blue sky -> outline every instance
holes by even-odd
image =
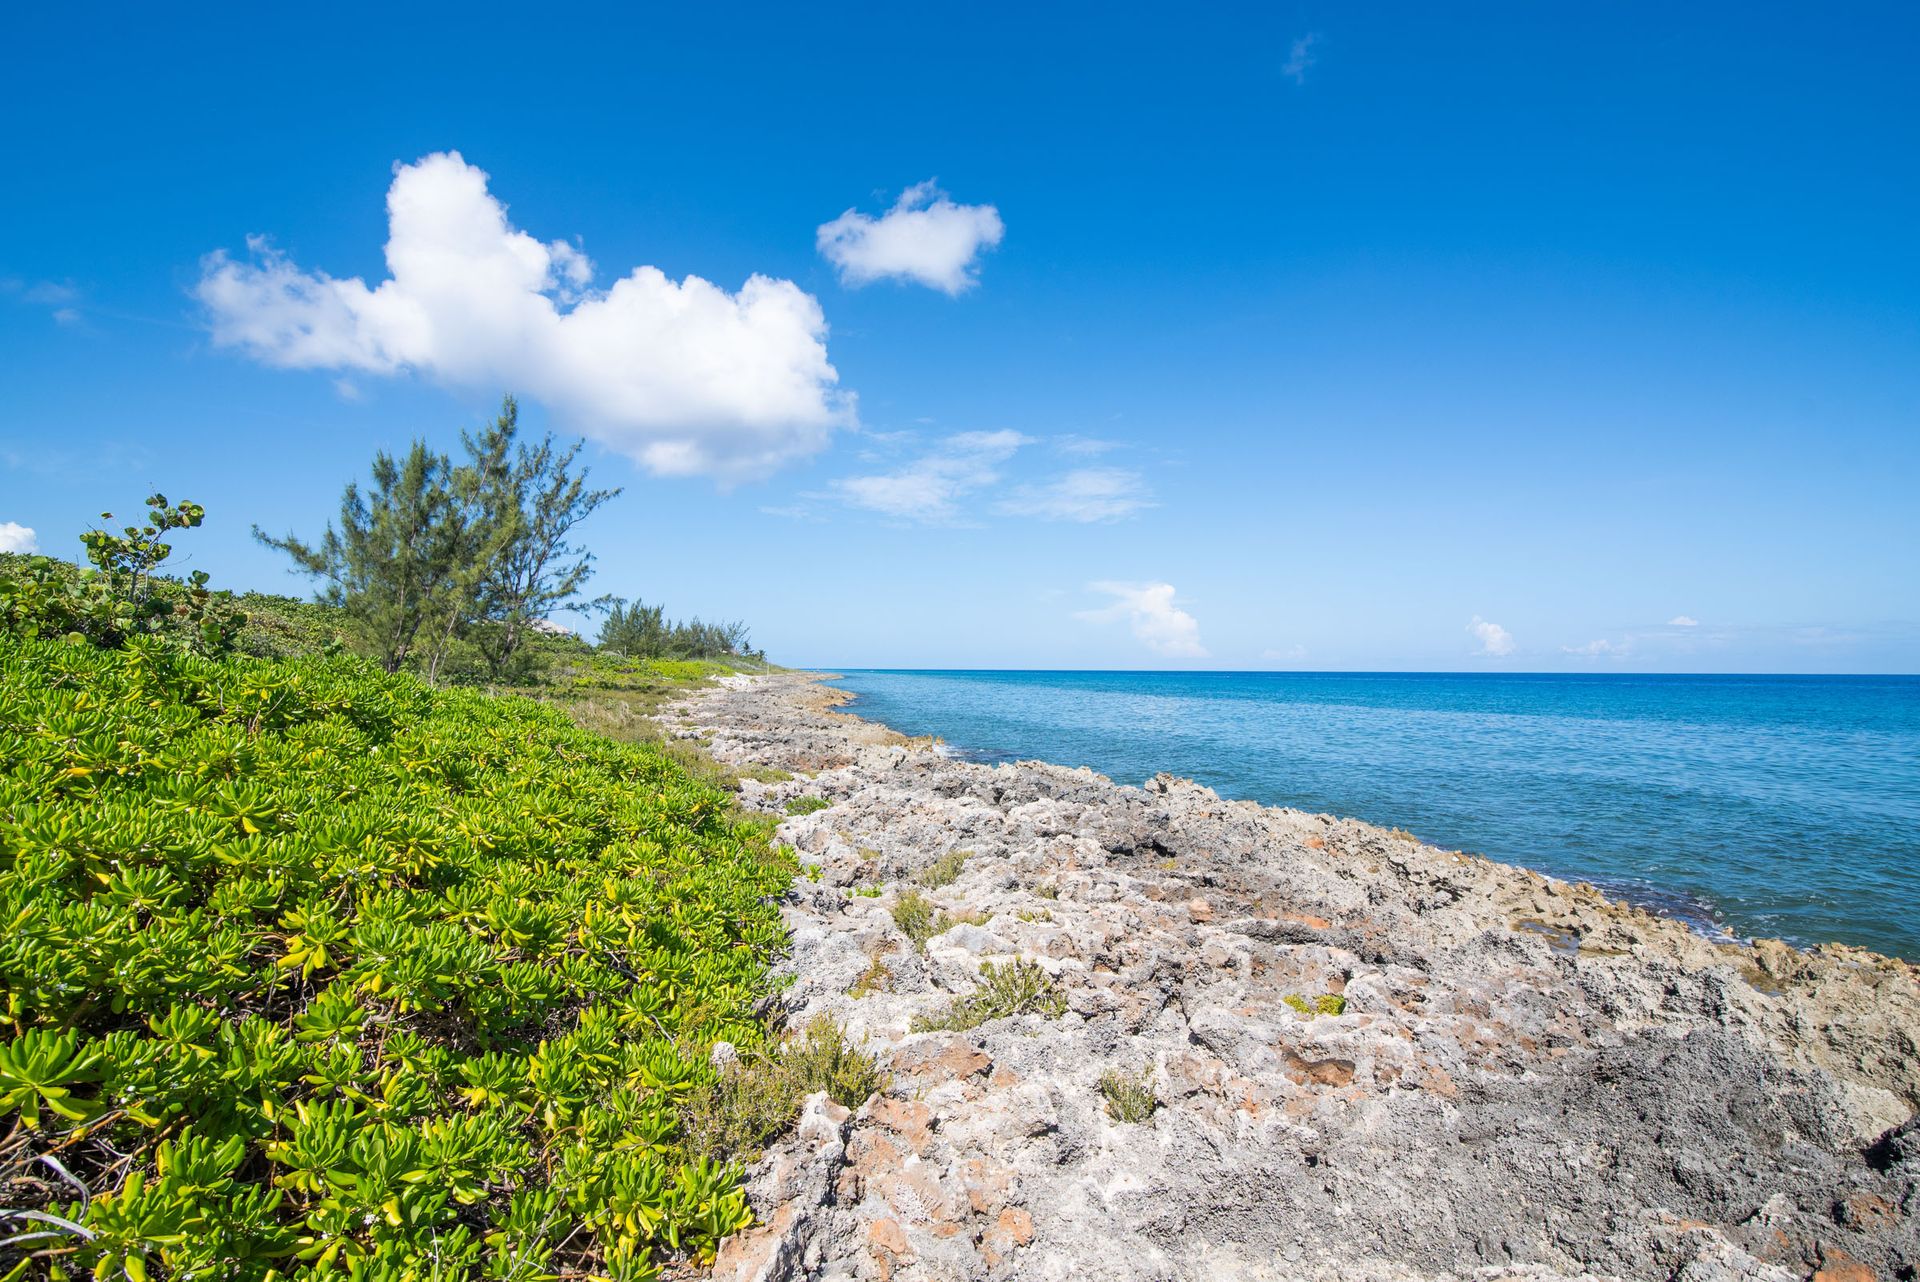
[[[0,245],[0,537],[62,554],[102,506],[132,512],[151,486],[207,504],[210,524],[182,546],[223,585],[300,590],[248,525],[317,533],[372,453],[421,435],[448,449],[512,389],[533,426],[589,436],[596,480],[627,487],[585,530],[604,591],[665,601],[673,613],[746,618],[774,658],[805,665],[1695,671],[1920,671],[1920,177],[1920,90],[1908,64],[1920,25],[1911,6],[1272,5],[1210,10],[1113,6],[655,9],[260,12],[9,11]]]

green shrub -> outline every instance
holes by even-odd
[[[1114,1120],[1124,1123],[1136,1124],[1148,1121],[1160,1105],[1153,1087],[1150,1071],[1135,1076],[1110,1070],[1102,1074],[1098,1086],[1105,1099],[1107,1112]]]
[[[1003,964],[988,963],[981,972],[981,983],[974,993],[951,1004],[946,1012],[936,1017],[920,1017],[913,1022],[912,1031],[966,1031],[994,1019],[1023,1014],[1036,1014],[1052,1018],[1064,1013],[1068,1004],[1049,974],[1037,964],[1021,960]]]
[[[792,1073],[801,1097],[823,1090],[837,1103],[855,1110],[873,1095],[886,1089],[890,1080],[875,1056],[849,1041],[843,1028],[824,1014],[817,1017],[781,1048],[782,1059]]]
[[[965,850],[955,850],[942,855],[920,871],[914,878],[919,884],[930,889],[944,887],[958,880],[971,853]]]
[[[891,1082],[875,1056],[849,1041],[842,1026],[822,1015],[775,1047],[751,1049],[736,1063],[718,1072],[691,1095],[682,1118],[687,1134],[700,1150],[727,1159],[751,1157],[792,1122],[805,1097],[821,1090],[837,1103],[855,1110]]]
[[[785,807],[785,812],[790,816],[805,816],[828,808],[833,804],[825,798],[817,796],[802,796],[789,801]]]
[[[158,569],[171,557],[172,545],[164,540],[176,531],[197,528],[205,518],[203,506],[188,501],[172,504],[161,494],[147,498],[147,525],[126,525],[119,534],[95,528],[80,536],[91,567],[82,569],[45,556],[9,557],[0,569],[0,629],[20,637],[63,637],[115,648],[136,637],[154,637],[210,654],[225,653],[249,619],[232,604],[231,593],[211,591],[205,571],[193,571],[184,583],[161,576]]]
[[[950,921],[944,914],[937,911],[931,901],[918,891],[910,888],[900,892],[891,908],[891,914],[895,924],[909,939],[916,950],[923,950],[928,940],[948,928]]]
[[[750,1219],[737,1170],[687,1122],[687,1103],[719,1082],[707,1052],[717,1038],[758,1054],[768,1038],[756,1008],[773,990],[767,965],[785,945],[775,903],[795,873],[791,856],[658,749],[596,738],[544,705],[428,686],[350,657],[208,659],[156,637],[132,635],[116,650],[29,636],[0,634],[0,909],[0,1125],[29,1140],[13,1156],[53,1150],[85,1191],[0,1177],[10,1190],[47,1188],[32,1210],[85,1227],[59,1242],[67,1275],[262,1278],[307,1267],[368,1277],[645,1276],[655,1260],[705,1256]],[[848,1091],[858,1086],[858,1064],[812,1043],[802,1057]]]

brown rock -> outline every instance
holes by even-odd
[[[903,1227],[893,1218],[882,1218],[873,1222],[868,1228],[868,1237],[871,1245],[904,1262],[913,1258],[913,1252]]]
[[[1812,1274],[1812,1282],[1878,1282],[1878,1276],[1874,1271],[1837,1248],[1822,1248],[1821,1267]]]
[[[923,1153],[932,1140],[932,1111],[925,1103],[915,1100],[901,1100],[890,1097],[881,1097],[871,1106],[870,1117],[874,1122],[900,1136],[915,1154]]]
[[[1285,1057],[1285,1070],[1288,1076],[1300,1084],[1330,1087],[1345,1087],[1353,1081],[1356,1066],[1352,1061],[1343,1059],[1308,1060],[1294,1052],[1288,1052]]]
[[[1029,1213],[1020,1208],[1008,1207],[1002,1211],[996,1221],[982,1236],[979,1246],[982,1257],[990,1267],[997,1266],[1005,1256],[1030,1243],[1034,1235],[1032,1220]]]
[[[893,1068],[906,1075],[932,1077],[939,1080],[963,1080],[992,1068],[992,1059],[962,1036],[945,1041],[930,1041],[901,1049],[893,1056]]]
[[[1214,913],[1212,906],[1205,898],[1194,898],[1188,902],[1187,908],[1190,919],[1196,922],[1206,922],[1212,920]]]
[[[1890,1226],[1895,1223],[1897,1216],[1894,1206],[1881,1196],[1862,1190],[1856,1190],[1847,1197],[1840,1207],[1840,1218],[1843,1223],[1866,1229],[1875,1229]]]

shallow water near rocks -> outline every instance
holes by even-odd
[[[940,735],[961,755],[986,762],[1030,758],[1091,767],[1122,782],[1139,782],[1162,770],[1193,778],[1225,795],[1405,827],[1423,840],[1593,883],[1711,930],[1809,944],[1835,940],[1920,960],[1920,677],[1692,676],[901,671],[847,670],[838,683],[858,697],[847,709],[911,735]]]

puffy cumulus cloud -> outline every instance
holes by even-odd
[[[1008,497],[995,506],[1004,514],[1036,517],[1048,520],[1088,523],[1117,521],[1154,505],[1150,492],[1138,472],[1114,468],[1087,468],[1070,471],[1055,480],[1041,484],[1017,486]]]
[[[20,554],[33,554],[39,551],[36,532],[33,528],[11,521],[0,522],[0,552]]]
[[[1694,628],[1699,626],[1699,620],[1683,614],[1676,616],[1668,621],[1668,626],[1682,628]]]
[[[999,481],[999,467],[1031,440],[1012,429],[987,432],[965,432],[946,438],[937,448],[903,467],[889,472],[836,479],[830,483],[832,491],[846,504],[897,518],[936,524],[952,523],[961,516],[960,499]]]
[[[955,296],[976,283],[975,259],[984,250],[999,245],[1005,227],[994,205],[957,205],[930,180],[906,189],[888,212],[877,218],[851,209],[817,229],[818,251],[836,268],[843,284],[857,287],[887,278],[914,281]]]
[[[1088,584],[1088,591],[1112,597],[1111,603],[1098,609],[1077,612],[1076,617],[1085,621],[1099,623],[1127,622],[1134,636],[1158,655],[1181,658],[1207,658],[1209,653],[1201,643],[1197,619],[1175,605],[1175,589],[1172,584],[1102,581]]]
[[[824,447],[834,427],[852,420],[852,396],[838,391],[825,344],[827,326],[818,301],[791,282],[754,274],[736,293],[693,275],[675,282],[655,267],[639,266],[604,290],[594,288],[594,267],[583,251],[564,241],[542,242],[513,226],[483,171],[446,151],[397,168],[388,196],[387,279],[375,285],[302,269],[260,237],[250,238],[246,261],[218,251],[206,257],[195,293],[207,309],[214,340],[273,366],[389,374],[413,370],[455,386],[520,393],[546,404],[561,420],[663,475],[709,474],[729,481],[761,476]]]
[[[1467,626],[1466,631],[1474,637],[1479,644],[1478,654],[1488,657],[1502,657],[1512,654],[1516,647],[1515,639],[1504,627],[1475,615]]]

